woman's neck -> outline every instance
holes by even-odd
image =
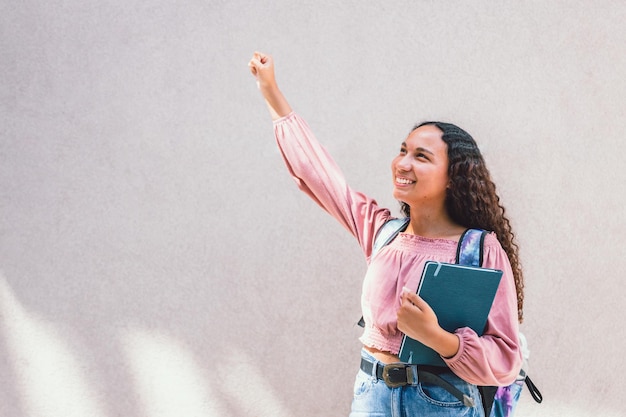
[[[430,238],[458,239],[465,229],[465,228],[457,224],[444,212],[435,213],[419,212],[415,213],[413,208],[411,208],[411,212],[410,221],[405,233],[408,233]]]

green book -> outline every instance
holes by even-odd
[[[417,293],[433,310],[437,316],[439,325],[447,331],[452,332],[459,328],[468,327],[472,329],[480,336],[483,332],[486,325],[488,315],[494,300],[503,272],[499,270],[462,265],[428,261],[425,266]],[[432,349],[404,334],[399,355],[401,361],[415,364],[441,366],[447,366],[439,354]]]

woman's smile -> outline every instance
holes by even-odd
[[[395,178],[395,182],[397,186],[406,186],[415,184],[417,182],[414,180],[412,180],[405,177],[400,176],[396,176]]]

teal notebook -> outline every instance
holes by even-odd
[[[484,330],[491,307],[503,272],[498,270],[469,266],[428,261],[425,265],[420,284],[417,291],[418,295],[428,303],[437,316],[440,326],[451,333],[462,327],[471,327],[480,337]],[[425,365],[446,366],[440,355],[433,350],[419,342],[404,335],[402,341],[399,357],[404,362]]]

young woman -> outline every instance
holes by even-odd
[[[518,338],[518,321],[522,319],[523,281],[513,234],[477,145],[470,135],[452,124],[429,122],[417,126],[401,143],[400,151],[391,164],[393,196],[401,202],[403,212],[410,220],[407,229],[371,258],[372,245],[379,228],[391,218],[390,209],[378,206],[376,201],[350,188],[340,170],[324,148],[317,141],[305,121],[293,111],[275,83],[273,57],[256,52],[248,64],[272,116],[277,143],[290,172],[301,189],[352,233],[360,245],[369,264],[363,285],[362,306],[365,328],[360,340],[363,344],[360,369],[355,382],[351,416],[484,416],[477,385],[499,386],[512,384],[518,374],[522,361]],[[483,247],[483,266],[504,271],[483,335],[479,336],[468,327],[449,332],[440,327],[432,309],[415,293],[425,262],[431,260],[454,264],[458,240],[466,228],[480,228],[494,232],[486,236]],[[386,364],[401,362],[398,355],[403,333],[438,352],[448,366],[436,374],[473,400],[465,403],[455,396],[452,389],[409,378],[399,386],[389,386],[380,376]]]

